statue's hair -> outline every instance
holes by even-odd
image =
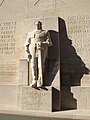
[[[35,25],[39,24],[42,25],[42,22],[41,21],[37,21],[33,24]]]

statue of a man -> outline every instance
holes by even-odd
[[[35,22],[35,30],[31,32],[28,33],[25,44],[24,43],[25,49],[25,50],[28,61],[32,62],[31,63],[32,79],[32,83],[29,85],[36,88],[37,87],[42,87],[43,85],[43,74],[44,70],[45,60],[47,56],[48,47],[52,46],[52,44],[50,36],[48,31],[42,30],[42,23],[40,21],[36,21],[38,22]]]

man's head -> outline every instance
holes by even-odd
[[[36,21],[38,22],[35,22],[35,26],[37,30],[42,30],[42,23],[40,21]]]

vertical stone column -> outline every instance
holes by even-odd
[[[27,60],[28,59],[20,59],[19,64],[19,84],[22,85],[27,85],[25,86],[29,85],[29,73],[28,75],[29,72],[29,68],[28,70],[29,64]]]

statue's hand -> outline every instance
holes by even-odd
[[[48,42],[44,41],[46,42],[43,42],[43,46],[46,47],[48,47]]]
[[[37,49],[41,49],[42,48],[42,44],[43,43],[39,42],[37,44]]]

